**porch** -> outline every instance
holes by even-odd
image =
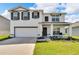
[[[39,32],[40,36],[51,37],[49,36],[54,37],[64,37],[65,33],[67,36],[72,36],[72,29],[70,25],[70,23],[64,22],[41,22],[40,21],[39,25],[38,29],[39,27]],[[68,30],[66,30],[66,28],[67,26]]]

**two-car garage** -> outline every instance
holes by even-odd
[[[15,37],[37,37],[38,33],[38,28],[36,27],[15,27],[14,30]]]

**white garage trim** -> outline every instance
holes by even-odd
[[[27,27],[14,27],[14,37],[36,37],[38,33],[38,27],[29,26]],[[22,32],[22,30],[23,30],[23,31]]]

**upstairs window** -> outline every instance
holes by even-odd
[[[48,21],[48,16],[45,16],[45,21]]]
[[[52,21],[55,22],[59,22],[60,16],[58,15],[53,15],[52,17]]]
[[[22,20],[29,20],[30,18],[30,13],[28,11],[24,11],[23,13],[22,11]]]
[[[19,12],[12,12],[11,15],[11,19],[14,20],[19,20],[19,15],[20,17]]]
[[[38,11],[34,11],[33,13],[32,11],[32,18],[36,18],[34,19],[39,18],[39,12]]]

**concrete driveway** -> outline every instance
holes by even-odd
[[[20,37],[22,38],[12,38],[7,40],[1,41],[0,42],[0,55],[32,55],[35,47],[36,38],[32,38],[28,37],[29,38],[24,38]]]
[[[31,44],[32,42],[32,44],[36,42],[36,38],[30,37],[19,37],[17,38],[13,38],[2,41],[0,41],[0,45],[13,44],[25,44],[23,43],[27,44]]]

